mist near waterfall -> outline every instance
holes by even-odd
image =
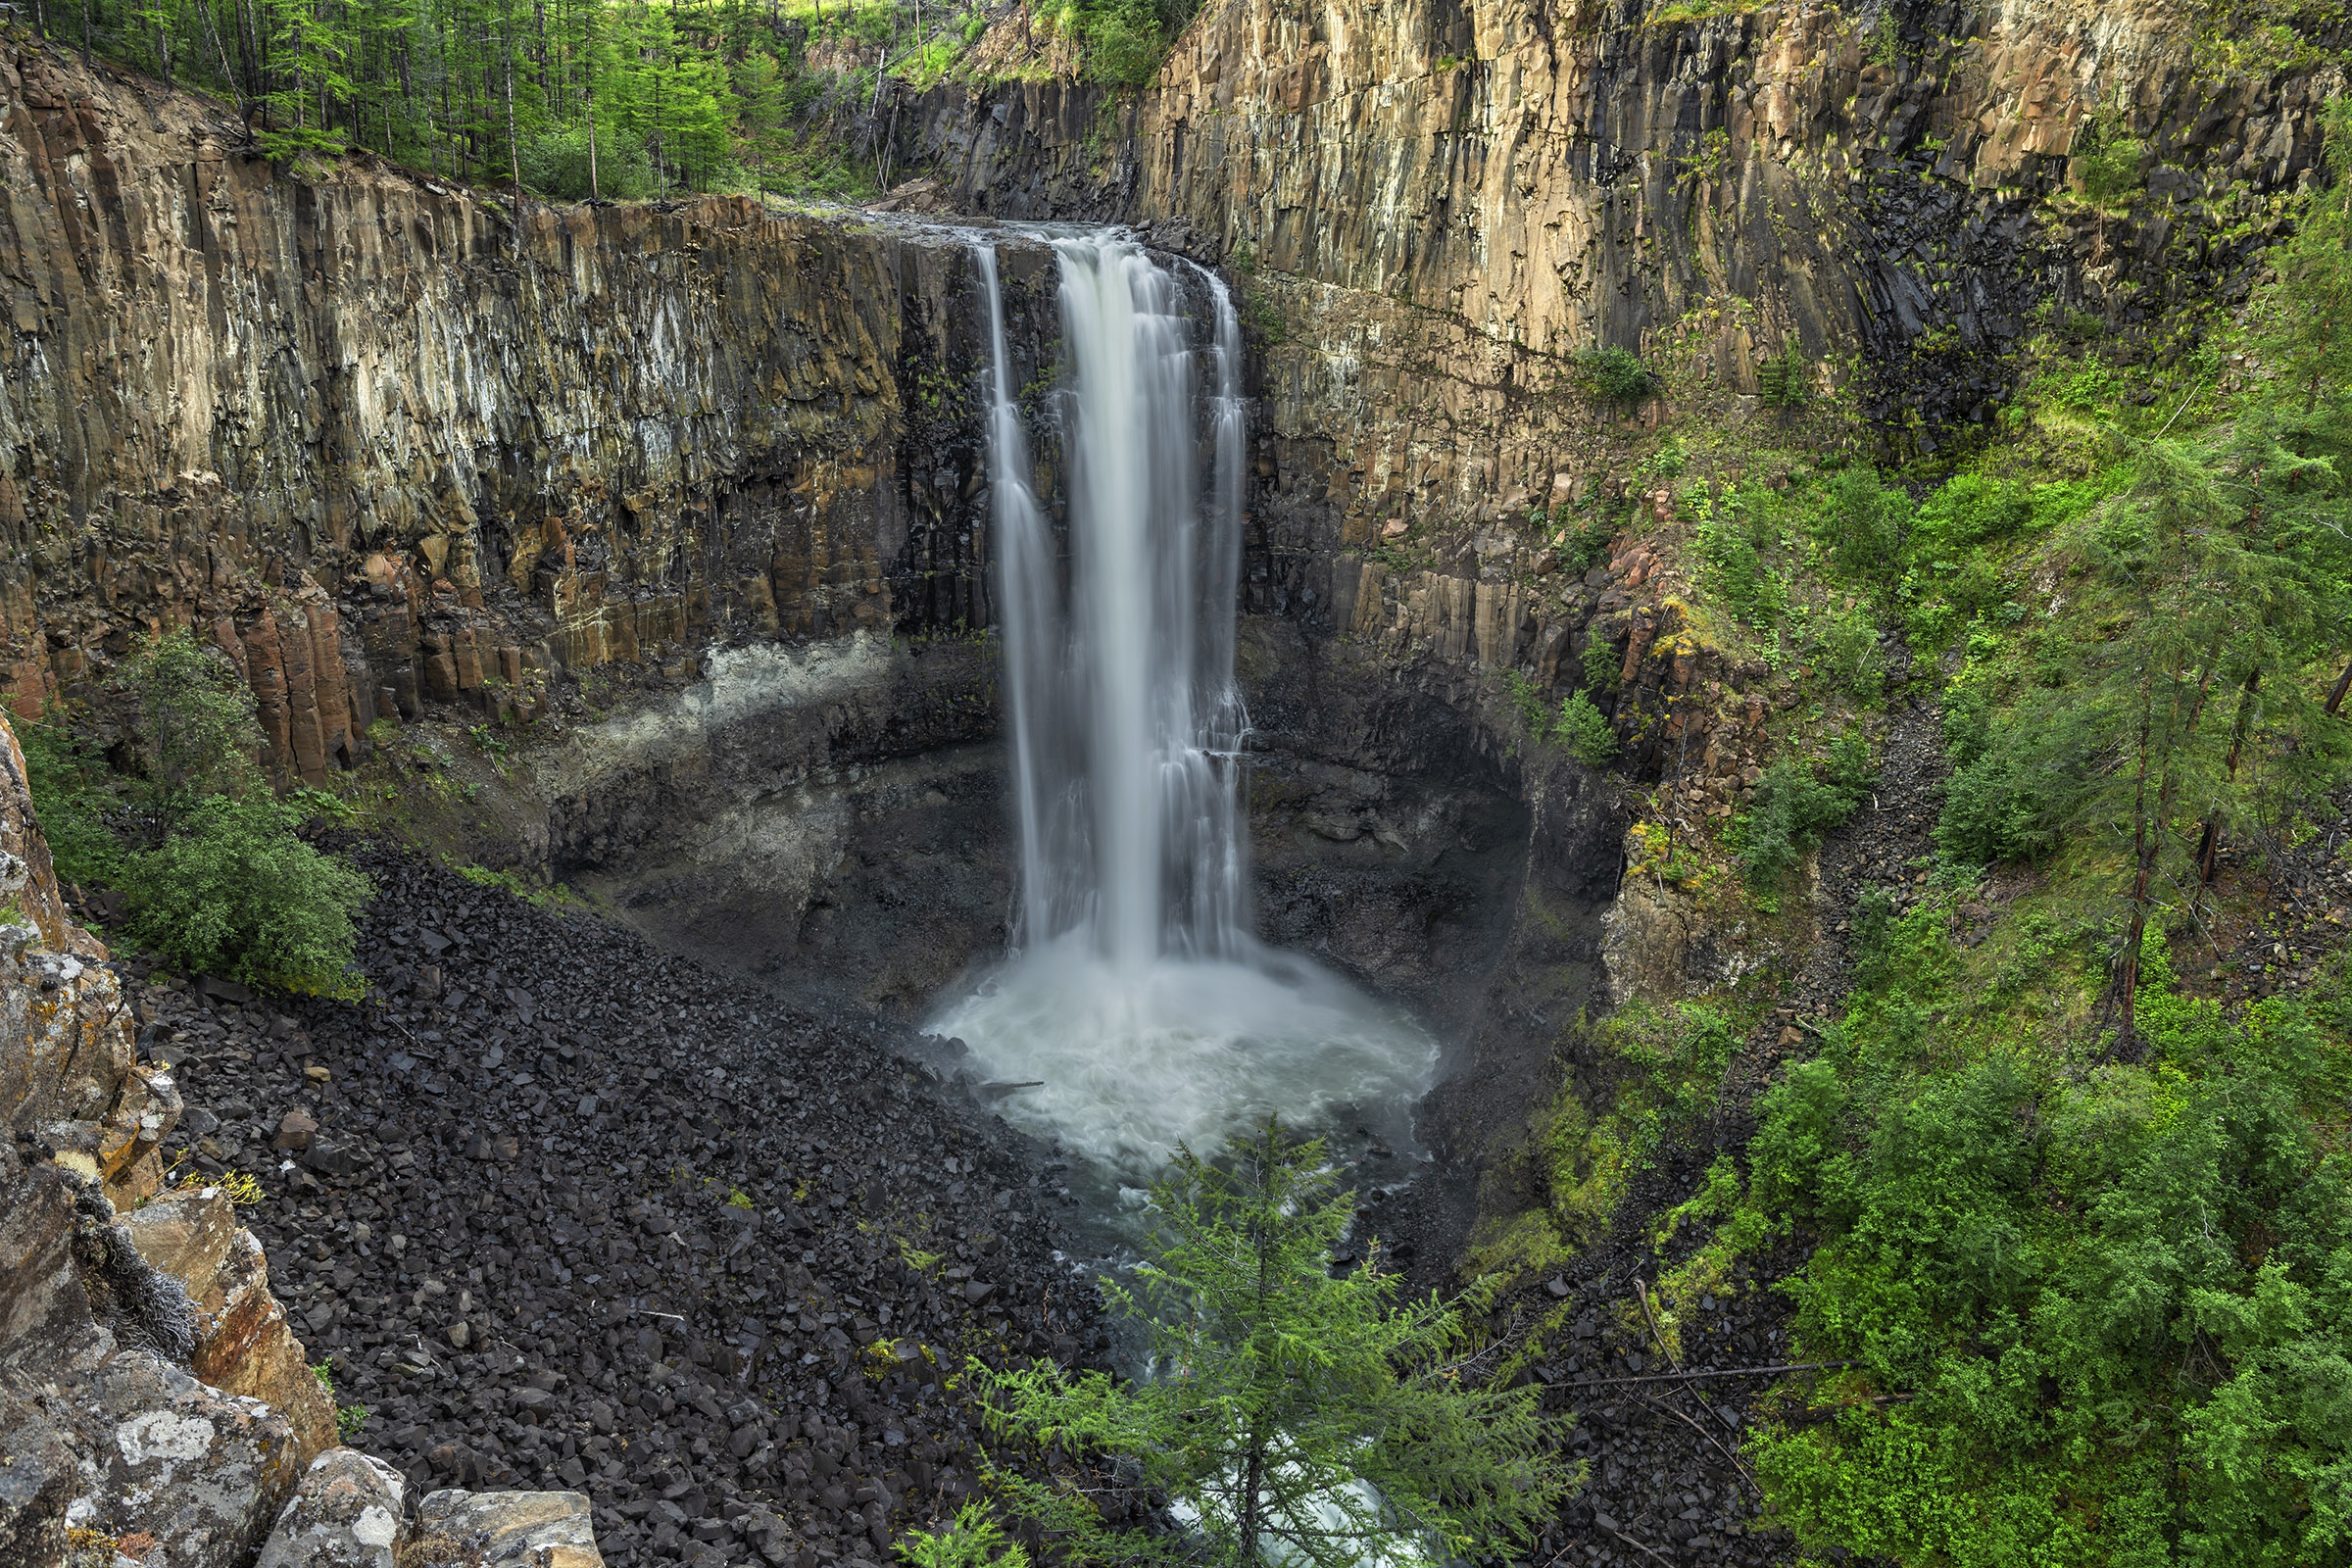
[[[1127,236],[1101,233],[1056,238],[1064,365],[1058,404],[1067,469],[1066,546],[1032,485],[1033,466],[1008,367],[994,249],[975,251],[990,302],[993,361],[989,451],[1013,791],[1022,858],[1013,949],[1003,965],[939,1010],[929,1028],[965,1042],[990,1079],[1030,1085],[1003,1102],[1006,1119],[1063,1143],[1109,1172],[1140,1180],[1158,1172],[1181,1142],[1201,1151],[1271,1113],[1306,1128],[1344,1116],[1402,1139],[1406,1106],[1429,1087],[1437,1045],[1411,1018],[1302,956],[1269,948],[1253,936],[1243,778],[1249,720],[1233,672],[1248,423],[1238,319],[1226,286],[1206,270],[1170,271]]]

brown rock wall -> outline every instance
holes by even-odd
[[[16,324],[0,358],[0,688],[19,712],[82,695],[152,632],[197,626],[230,653],[253,686],[275,778],[316,783],[366,753],[369,724],[459,702],[493,716],[533,710],[532,688],[564,668],[670,661],[713,642],[983,626],[989,618],[972,501],[976,423],[960,388],[979,353],[965,242],[934,227],[771,215],[748,200],[528,209],[517,225],[502,203],[359,156],[303,180],[272,169],[214,106],[14,38],[0,45],[0,287]],[[917,376],[932,407],[910,411],[905,385]]]

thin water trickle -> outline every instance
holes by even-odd
[[[1051,519],[1032,487],[1030,454],[1013,392],[994,249],[979,247],[978,264],[990,295],[993,365],[990,456],[1021,879],[1013,953],[1003,967],[942,1009],[930,1027],[965,1041],[992,1078],[1043,1084],[1008,1098],[1004,1113],[1083,1152],[1106,1173],[1149,1178],[1183,1142],[1201,1150],[1272,1112],[1303,1126],[1347,1114],[1400,1137],[1404,1108],[1428,1086],[1436,1046],[1412,1020],[1302,957],[1267,948],[1251,935],[1248,845],[1240,788],[1249,720],[1234,675],[1247,419],[1238,319],[1223,283],[1195,268],[1191,294],[1210,307],[1204,333],[1182,282],[1125,235],[1056,238],[1065,359],[1061,431],[1069,473],[1066,575]]]

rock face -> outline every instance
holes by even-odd
[[[131,1012],[104,948],[67,917],[26,787],[24,758],[4,715],[0,717],[0,846],[14,898],[0,940],[0,1562],[43,1568],[65,1561],[69,1528],[108,1538],[148,1568],[247,1568],[312,1459],[336,1443],[336,1416],[270,1287],[261,1243],[237,1222],[228,1196],[217,1186],[159,1195],[157,1145],[172,1132],[183,1108],[169,1067],[137,1058]],[[285,1535],[339,1528],[353,1546],[384,1545],[383,1561],[348,1553],[337,1561],[387,1568],[393,1536],[345,1502],[381,1465],[341,1449],[322,1458]],[[580,1522],[557,1532],[576,1568],[597,1568],[593,1540]],[[305,1547],[302,1564],[331,1560]]]
[[[405,1532],[406,1484],[397,1470],[379,1460],[351,1449],[335,1449],[317,1458],[304,1475],[294,1498],[281,1513],[254,1568],[395,1568],[395,1546]]]
[[[336,1442],[334,1408],[306,1362],[282,1307],[270,1289],[267,1263],[259,1240],[236,1222],[229,1197],[217,1186],[163,1195],[125,1216],[123,1222],[141,1255],[156,1269],[183,1283],[198,1316],[189,1369],[203,1381],[225,1392],[258,1398],[281,1413],[295,1434],[299,1463],[306,1465]]]
[[[767,216],[753,202],[531,211],[519,226],[469,196],[354,159],[310,185],[276,173],[215,110],[14,38],[0,48],[0,250],[17,328],[0,354],[0,628],[19,712],[79,689],[124,650],[108,636],[126,612],[217,641],[251,678],[277,775],[316,782],[368,750],[369,725],[455,701],[489,716],[533,711],[550,670],[675,660],[719,640],[979,627],[988,617],[959,374],[974,349],[966,245],[937,232]]]

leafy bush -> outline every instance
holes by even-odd
[[[1934,835],[1938,848],[1955,860],[1974,865],[2037,858],[2056,846],[2087,763],[2073,729],[2046,694],[2036,694],[1997,721],[1986,713],[1981,698],[1964,698],[1947,709],[1944,730],[1954,766]]]
[[[1573,575],[1581,575],[1604,558],[1618,530],[1615,522],[1603,516],[1594,516],[1573,522],[1568,508],[1562,507],[1554,513],[1553,522],[1563,531],[1557,549],[1562,569]]]
[[[1621,347],[1607,347],[1581,351],[1574,362],[1580,377],[1591,393],[1602,401],[1621,405],[1637,403],[1655,395],[1659,388],[1659,380],[1634,351]]]
[[[1624,651],[1606,638],[1592,635],[1579,659],[1588,691],[1615,691],[1620,684],[1623,668]]]
[[[122,804],[102,761],[60,720],[46,720],[15,726],[25,759],[34,812],[52,856],[56,875],[61,882],[94,886],[112,886],[122,867],[122,847],[108,817]]]
[[[1585,691],[1580,689],[1569,696],[1562,704],[1553,728],[1556,737],[1572,756],[1589,767],[1601,767],[1617,755],[1618,742],[1608,719],[1592,701]]]
[[[1813,524],[1816,536],[1841,572],[1862,578],[1888,573],[1896,563],[1910,510],[1909,498],[1898,488],[1883,484],[1875,469],[1866,465],[1847,467],[1838,472],[1828,486],[1824,504]]]
[[[1096,79],[1111,85],[1139,88],[1149,83],[1166,53],[1167,41],[1153,8],[1143,0],[1121,0],[1089,11],[1084,26],[1089,74]]]
[[[1976,474],[1959,474],[1927,496],[1917,510],[1912,542],[1913,554],[1923,560],[1937,554],[1949,555],[2018,532],[2033,523],[2036,511],[2034,495],[2026,485]]]
[[[589,126],[583,122],[553,126],[523,142],[518,150],[522,180],[528,188],[553,199],[572,201],[588,199],[593,193],[612,200],[639,200],[653,197],[658,187],[651,157],[643,138],[610,125],[596,128],[594,189],[592,193]]]
[[[1816,653],[1823,674],[1836,688],[1866,702],[1882,695],[1885,673],[1879,643],[1879,631],[1866,607],[1859,605],[1835,612],[1821,622],[1816,642]]]
[[[1857,731],[1848,730],[1839,736],[1819,767],[1785,756],[1770,765],[1759,780],[1747,809],[1735,817],[1731,835],[1747,887],[1761,901],[1768,901],[1822,833],[1843,822],[1866,796],[1873,778],[1867,743]]]
[[[2216,1004],[2167,994],[2158,958],[2137,1009],[2152,1055],[2143,1065],[2061,1069],[1990,1024],[1981,1038],[1953,1034],[1959,990],[1941,909],[1927,907],[1890,924],[1890,957],[1814,1060],[1795,1065],[1765,1098],[1751,1155],[1751,1201],[1819,1241],[1794,1290],[1797,1356],[1858,1364],[1820,1379],[1805,1417],[1767,1427],[1751,1450],[1774,1508],[1812,1552],[1985,1568],[2063,1563],[2312,1563],[2343,1560],[2352,1544],[2352,1186],[2334,1134],[2352,1054],[2312,1008],[2275,1001],[2226,1019]]]
[[[265,796],[214,795],[190,808],[159,849],[127,858],[119,882],[132,910],[126,932],[132,941],[187,970],[221,974],[243,982],[328,995],[354,995],[358,982],[350,969],[355,938],[353,918],[372,892],[365,876],[297,837],[298,810]]]
[[[1778,617],[1787,607],[1787,585],[1766,564],[1762,550],[1767,542],[1759,521],[1725,513],[1707,518],[1698,528],[1698,551],[1708,569],[1708,586],[1711,593],[1751,625],[1764,625]]]
[[[122,683],[137,705],[137,750],[152,802],[174,814],[191,803],[216,794],[242,795],[265,787],[256,758],[263,743],[250,687],[220,648],[197,643],[186,630],[169,634],[127,664]]]

